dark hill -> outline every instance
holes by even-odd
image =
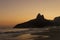
[[[45,19],[43,15],[39,15],[41,14],[39,13],[36,18],[26,22],[19,24],[18,24],[13,28],[41,28],[47,26],[56,26],[58,22],[56,21],[59,20],[60,20],[60,17],[58,17],[53,20],[49,20]],[[59,24],[60,26],[60,21]],[[56,22],[57,22],[57,23],[56,24]]]
[[[56,26],[60,26],[60,15],[59,17],[55,17],[54,20]]]

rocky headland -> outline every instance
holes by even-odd
[[[48,26],[60,26],[60,16],[54,18],[54,20],[49,20],[44,18],[44,15],[41,15],[39,12],[36,18],[23,23],[19,24],[18,24],[13,28],[40,28]]]

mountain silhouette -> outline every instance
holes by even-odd
[[[58,17],[56,17],[54,18],[55,26],[60,26],[60,16]]]
[[[55,19],[53,20],[48,20],[44,18],[44,16],[39,13],[38,14],[36,18],[23,23],[19,24],[18,24],[13,28],[40,28],[48,26],[59,26],[60,24],[60,17],[55,17]]]

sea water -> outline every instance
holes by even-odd
[[[55,28],[4,28],[6,29],[0,28],[0,40],[60,40],[60,36],[59,32],[60,34],[60,29],[53,27]]]

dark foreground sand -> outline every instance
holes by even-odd
[[[38,37],[34,37],[34,40],[60,40],[60,29],[51,29],[45,32],[41,32],[39,33],[40,32],[36,33],[31,33],[31,35],[38,35]]]

